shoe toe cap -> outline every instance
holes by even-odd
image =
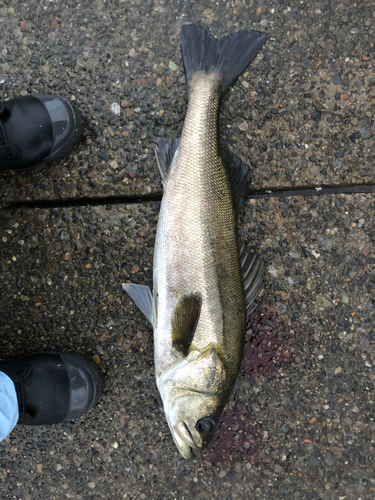
[[[76,111],[70,103],[65,99],[59,96],[51,95],[36,95],[35,97],[42,102],[50,117],[53,133],[53,149],[56,151],[63,147],[76,132],[79,122]]]
[[[69,407],[64,421],[68,421],[84,413],[94,406],[100,398],[102,389],[100,373],[98,367],[89,362],[83,358],[68,354],[63,354],[61,358],[65,366],[68,375],[70,387],[70,396]]]

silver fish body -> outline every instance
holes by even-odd
[[[173,160],[165,187],[160,212],[155,245],[154,264],[154,296],[156,315],[154,330],[156,381],[163,399],[167,416],[177,412],[175,398],[181,387],[181,381],[193,367],[196,377],[190,372],[192,387],[186,382],[182,391],[184,401],[177,405],[189,408],[189,420],[194,421],[194,426],[183,420],[189,436],[198,433],[195,428],[195,422],[208,415],[215,415],[229,394],[237,375],[242,355],[243,340],[245,329],[245,300],[238,254],[236,219],[229,182],[219,151],[217,127],[217,116],[222,79],[218,73],[196,73],[190,85],[190,98],[180,144]],[[172,317],[181,298],[197,294],[202,299],[199,318],[187,358],[173,347]],[[201,394],[207,394],[210,403],[201,415],[201,398],[197,397],[197,390]],[[192,439],[198,449],[201,438],[199,435]],[[210,358],[197,361],[208,351]],[[187,363],[188,358],[194,360],[194,367]],[[188,459],[191,454],[188,449],[183,455]],[[179,417],[168,420],[178,421]]]
[[[144,310],[134,292],[135,285],[123,286],[153,323],[156,382],[163,401],[166,417],[175,442],[183,457],[189,458],[206,447],[212,436],[215,424],[228,399],[238,374],[242,356],[247,310],[246,296],[250,294],[251,304],[259,291],[264,264],[261,259],[250,259],[245,251],[240,251],[237,233],[237,219],[233,178],[241,179],[241,175],[233,176],[228,165],[220,154],[218,128],[219,103],[224,90],[226,75],[220,67],[213,70],[201,69],[189,72],[188,66],[189,102],[181,138],[178,144],[170,146],[169,162],[162,158],[161,149],[169,146],[160,142],[157,158],[163,179],[164,193],[161,205],[154,251],[153,298],[149,296]],[[244,270],[246,275],[244,287]]]

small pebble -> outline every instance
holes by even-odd
[[[238,126],[239,130],[244,131],[244,132],[248,130],[249,128],[248,123],[245,121],[243,122]]]
[[[120,115],[121,111],[121,108],[119,104],[115,102],[113,104],[112,102],[111,109],[110,107],[112,113],[116,115]]]
[[[329,452],[325,454],[324,459],[325,463],[330,466],[335,464],[336,460],[335,454],[333,452]]]
[[[357,222],[357,227],[360,228],[362,228],[365,222],[365,220],[363,219],[359,219],[358,224]]]
[[[341,76],[337,74],[332,77],[332,83],[335,85],[340,85],[341,83]]]
[[[173,61],[170,61],[169,64],[169,66],[168,66],[170,70],[175,71],[179,68],[178,67]]]
[[[287,309],[287,306],[284,304],[280,304],[278,308],[278,312],[281,314],[285,313]]]
[[[370,251],[370,245],[368,244],[366,244],[363,249],[362,252],[365,257],[367,257],[369,255]]]
[[[102,159],[107,160],[109,159],[109,155],[108,151],[102,151],[98,153],[98,156]]]
[[[133,267],[132,265],[131,272],[133,274],[134,274],[138,273],[140,269],[139,266],[135,265]]]
[[[371,133],[366,127],[362,127],[361,132],[362,130],[362,136],[364,140],[366,140],[370,138],[371,138],[372,133],[371,135]]]
[[[342,165],[342,161],[337,159],[333,162],[332,167],[335,169],[340,169]]]
[[[308,460],[308,464],[313,467],[316,467],[320,465],[320,460],[315,456],[310,456]]]

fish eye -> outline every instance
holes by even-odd
[[[215,423],[211,418],[207,417],[204,417],[198,421],[196,425],[196,428],[199,433],[206,433],[212,431],[215,425]]]

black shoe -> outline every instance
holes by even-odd
[[[51,95],[32,95],[23,97],[19,97],[5,101],[0,101],[0,170],[17,169],[33,167],[54,161],[71,150],[73,146],[80,138],[83,128],[83,121],[78,109],[63,97]]]
[[[54,424],[72,419],[86,412],[96,404],[101,396],[102,386],[99,368],[94,363],[79,355],[67,353],[37,353],[5,361],[0,361],[0,370],[7,374],[15,384],[19,406],[19,424],[36,425]]]

